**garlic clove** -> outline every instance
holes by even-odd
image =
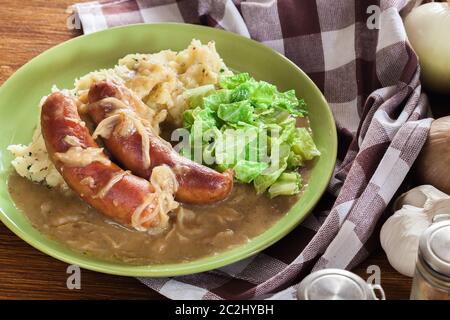
[[[423,208],[427,202],[435,202],[436,200],[448,198],[450,199],[450,196],[436,188],[431,185],[423,185],[416,187],[401,195],[395,200],[393,207],[395,211],[399,210],[402,206],[406,204],[414,206],[419,208]]]
[[[413,276],[418,252],[419,240],[421,235],[432,222],[433,217],[438,214],[446,213],[450,212],[450,196],[444,193],[430,185],[424,185],[412,189],[406,193],[401,195],[395,202],[393,207],[398,210],[383,224],[380,234],[380,239],[381,245],[387,256],[389,262],[393,268],[402,274],[411,277]]]
[[[380,233],[380,240],[383,249],[386,253],[388,260],[392,267],[400,273],[407,276],[413,277],[419,244],[419,238],[425,228],[426,229],[430,223],[422,210],[414,210],[413,207],[399,210],[396,214],[390,217],[383,226]]]

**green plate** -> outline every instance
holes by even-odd
[[[111,29],[76,38],[52,48],[32,60],[17,71],[0,89],[0,125],[2,133],[0,137],[0,217],[3,223],[16,234],[31,245],[51,256],[71,264],[76,264],[84,268],[117,275],[162,277],[196,273],[224,266],[255,254],[277,241],[288,233],[305,218],[318,201],[325,190],[334,168],[337,149],[337,139],[335,126],[332,114],[323,95],[305,73],[283,56],[263,45],[235,34],[207,27],[183,24],[141,24]],[[97,69],[111,67],[117,63],[118,59],[130,53],[152,53],[165,49],[180,50],[187,47],[193,37],[204,42],[214,40],[219,53],[230,68],[244,72],[248,72],[255,77],[275,84],[282,90],[295,89],[298,95],[304,98],[308,105],[311,124],[316,143],[322,155],[312,170],[309,185],[301,198],[286,215],[268,230],[248,243],[237,248],[215,255],[184,263],[158,265],[132,266],[121,263],[104,261],[75,252],[38,232],[21,212],[16,209],[8,192],[7,184],[8,176],[12,170],[10,163],[12,156],[6,149],[9,144],[29,143],[38,118],[38,104],[42,96],[49,94],[53,83],[60,88],[71,88],[75,78]]]

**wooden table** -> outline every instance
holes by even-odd
[[[86,270],[82,270],[80,290],[68,290],[66,286],[67,274],[66,275],[67,264],[45,255],[27,244],[16,236],[0,223],[0,299],[149,299],[162,298],[159,294],[149,289],[135,279],[131,278],[107,275]],[[71,31],[66,28],[66,21],[67,15],[64,10],[75,0],[60,0],[56,1],[42,0],[17,1],[13,0],[2,0],[0,7],[0,84],[7,80],[17,69],[31,59],[52,46],[79,35],[80,31]],[[391,268],[382,250],[378,248],[373,255],[354,271],[364,278],[368,277],[366,271],[368,266],[373,265],[379,266],[381,270],[381,283],[389,299],[408,299],[411,283],[410,279],[401,275]]]

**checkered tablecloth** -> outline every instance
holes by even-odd
[[[351,269],[367,257],[370,248],[369,241],[380,216],[403,181],[426,139],[431,119],[425,119],[428,107],[427,97],[422,93],[419,77],[420,72],[417,57],[407,42],[401,15],[407,14],[415,1],[353,0],[159,0],[124,0],[85,3],[74,5],[86,34],[110,27],[134,23],[183,22],[207,25],[232,31],[261,42],[285,55],[305,71],[323,92],[331,107],[337,123],[339,136],[339,153],[337,165],[327,193],[309,218],[286,237],[260,254],[220,269],[193,275],[162,279],[140,278],[143,283],[171,299],[220,299],[243,298],[294,299],[296,285],[309,271],[332,267]]]

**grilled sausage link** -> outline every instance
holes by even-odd
[[[102,213],[125,225],[131,225],[140,231],[155,227],[163,227],[166,222],[157,209],[157,194],[154,187],[149,181],[126,172],[109,160],[95,142],[79,116],[75,99],[58,92],[49,95],[42,107],[41,116],[41,129],[48,153],[50,158],[67,183],[82,199]],[[137,218],[138,228],[132,221]],[[146,221],[140,226],[139,221]]]
[[[113,133],[102,140],[109,151],[124,167],[140,177],[148,178],[154,167],[164,164],[172,168],[178,182],[179,188],[175,195],[178,201],[194,204],[210,204],[225,199],[232,191],[234,171],[228,171],[221,173],[192,161],[182,156],[175,151],[168,142],[164,140],[147,128],[146,131],[149,137],[150,164],[146,166],[142,148],[143,142],[142,136],[136,131],[129,135],[122,135],[117,133],[122,123],[117,123]],[[143,102],[138,100],[127,88],[107,82],[100,82],[91,86],[88,96],[89,103],[87,110],[90,117],[97,125],[120,109],[126,107],[126,111],[138,116],[142,115]]]

